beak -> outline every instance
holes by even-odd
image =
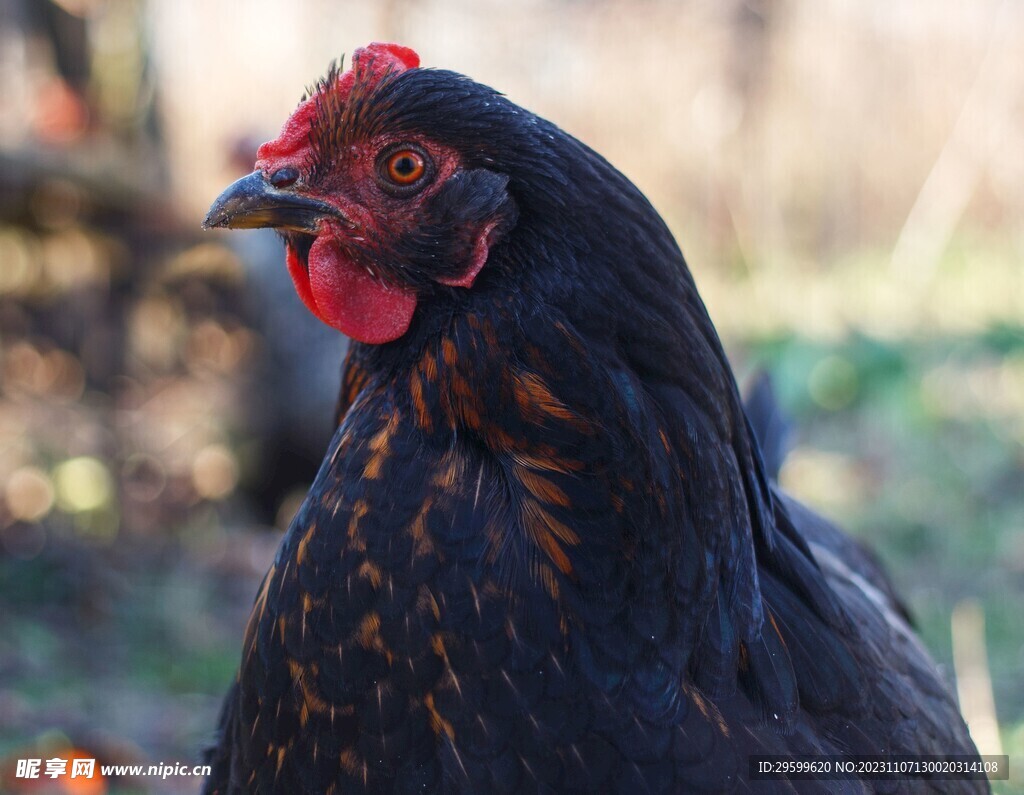
[[[214,202],[202,224],[204,229],[220,228],[241,229],[264,228],[268,227],[310,233],[317,231],[320,220],[326,216],[342,218],[338,209],[324,202],[298,194],[288,189],[279,189],[272,186],[260,171],[256,171],[232,183]]]

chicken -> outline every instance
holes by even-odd
[[[596,152],[493,90],[452,72],[418,68],[418,55],[398,45],[376,44],[356,51],[350,71],[330,70],[258,155],[255,172],[226,189],[209,211],[206,227],[279,229],[297,292],[312,314],[352,339],[343,376],[340,422],[322,467],[259,591],[246,631],[238,679],[225,702],[207,793],[793,791],[846,792],[920,790],[920,780],[753,781],[751,754],[977,754],[949,690],[907,624],[881,573],[843,534],[770,484],[725,354],[672,234],[642,194]],[[987,791],[986,781],[930,781],[941,791]]]

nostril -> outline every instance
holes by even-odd
[[[284,167],[274,172],[270,179],[271,184],[276,188],[285,188],[290,186],[298,180],[299,174],[298,170],[293,167]]]

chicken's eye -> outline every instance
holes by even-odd
[[[417,153],[410,150],[398,152],[390,156],[387,163],[388,176],[393,181],[402,185],[408,185],[420,178],[425,170],[425,166],[422,157]]]
[[[427,164],[424,154],[414,149],[404,148],[385,156],[383,172],[388,181],[397,186],[402,187],[412,186],[423,178],[427,170]]]

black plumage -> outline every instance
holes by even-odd
[[[673,236],[642,194],[596,152],[493,91],[453,72],[390,66],[391,48],[378,45],[356,56],[354,83],[292,118],[313,125],[308,151],[295,144],[262,170],[305,151],[302,197],[331,204],[345,262],[370,266],[374,283],[415,296],[415,311],[405,332],[381,344],[352,343],[346,363],[339,426],[321,470],[260,590],[245,636],[239,677],[225,704],[208,793],[509,792],[870,791],[879,781],[751,782],[750,754],[974,754],[974,747],[945,684],[909,628],[881,570],[839,531],[772,486],[721,345]],[[400,141],[412,141],[433,155],[431,178],[415,194],[374,193],[373,182],[351,184],[363,158]],[[320,228],[288,221],[289,252],[309,274]],[[212,225],[243,225],[223,198],[207,220]],[[984,781],[930,782],[936,790],[985,791]],[[469,282],[452,287],[483,246],[487,262]],[[923,781],[884,781],[889,791],[918,790]],[[346,120],[343,135],[323,131],[330,114]],[[342,85],[333,74],[318,95]]]

